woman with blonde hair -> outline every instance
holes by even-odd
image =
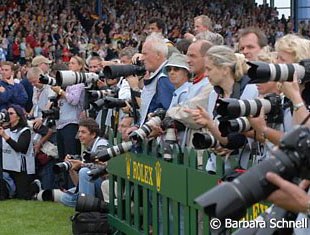
[[[248,148],[246,137],[238,133],[229,133],[227,137],[223,137],[218,127],[218,120],[219,116],[216,109],[216,101],[221,98],[254,99],[259,95],[256,86],[252,84],[248,85],[249,78],[245,74],[248,68],[246,61],[243,55],[234,53],[233,50],[225,46],[213,46],[206,52],[206,67],[209,81],[214,87],[213,91],[210,94],[208,102],[207,111],[201,107],[187,111],[191,113],[196,123],[201,125],[208,129],[209,132],[220,142],[221,146],[231,150],[237,150],[242,147],[241,154],[237,154],[237,157],[245,156],[247,152],[249,157],[249,151],[244,149]],[[239,159],[241,168],[247,168],[247,164],[248,158],[244,158],[245,161]],[[211,160],[215,160],[214,156]]]

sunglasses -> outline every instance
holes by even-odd
[[[12,112],[8,112],[9,115],[13,115],[17,113]]]
[[[174,67],[170,66],[166,68],[167,72],[171,72],[172,70],[176,72],[180,70],[182,68],[176,67]]]

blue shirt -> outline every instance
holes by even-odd
[[[0,81],[0,86],[4,87],[5,89],[5,91],[4,92],[0,92],[0,110],[5,109],[7,109],[10,105],[11,104],[17,104],[23,107],[26,103],[28,98],[28,96],[23,86],[24,85],[22,85],[18,83],[14,83],[14,85],[10,84],[3,80]]]
[[[181,103],[186,100],[189,92],[190,87],[191,89],[192,83],[186,82],[183,84],[178,88],[174,91],[170,106],[169,108],[176,106],[176,105]]]

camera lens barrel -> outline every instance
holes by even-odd
[[[300,64],[295,63],[293,64],[270,64],[262,62],[246,62],[251,66],[248,70],[248,75],[251,79],[251,83],[263,83],[271,81],[280,82],[289,81],[287,82],[293,81],[294,73],[296,73],[298,79],[302,81],[310,79],[306,77],[306,71],[310,69],[310,68],[306,68],[309,66],[308,63],[302,63],[302,60]]]
[[[64,87],[82,83],[88,84],[99,80],[99,76],[95,73],[85,73],[81,72],[65,71],[57,71],[56,74],[56,81],[58,86],[60,86]]]
[[[66,161],[64,162],[58,163],[53,166],[53,169],[54,173],[58,174],[62,172],[66,172],[70,170],[68,169],[71,169],[72,165],[70,162]]]
[[[193,139],[192,138],[192,143],[195,149],[207,149],[216,147],[219,143],[217,139],[212,135],[209,133],[195,133]]]

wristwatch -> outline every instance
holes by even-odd
[[[305,105],[303,102],[301,102],[297,104],[293,104],[293,111],[296,111]]]

